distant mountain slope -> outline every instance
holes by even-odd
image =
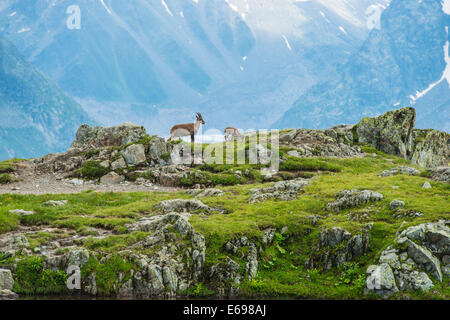
[[[338,123],[354,123],[363,116],[378,115],[395,106],[415,105],[417,112],[417,126],[449,130],[449,114],[450,78],[448,60],[448,30],[450,18],[444,11],[443,2],[434,0],[393,0],[381,17],[381,30],[373,30],[358,52],[334,75],[330,75],[331,80],[316,85],[299,98],[290,110],[277,122],[272,126],[281,128],[289,127],[325,128]]]
[[[166,135],[172,123],[191,121],[194,111],[203,111],[208,127],[223,130],[224,124],[248,128],[264,128],[282,115],[303,92],[314,84],[325,79],[358,48],[368,35],[365,10],[373,4],[385,8],[389,0],[341,0],[329,1],[317,0],[307,1],[285,0],[136,0],[132,1],[114,0],[39,0],[28,2],[17,0],[4,0],[0,7],[0,29],[36,67],[79,101],[88,113],[108,126],[129,120],[147,126],[150,132]],[[69,30],[66,26],[66,9],[75,3],[81,9],[81,29]]]
[[[0,159],[15,157],[25,158],[63,150],[69,146],[79,125],[85,122],[91,122],[86,114],[77,103],[60,91],[57,86],[52,84],[32,66],[23,59],[15,47],[1,36],[0,38]]]

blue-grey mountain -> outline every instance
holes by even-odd
[[[413,105],[417,111],[417,127],[422,128],[428,127],[448,131],[450,130],[450,79],[449,38],[448,29],[450,22],[450,16],[444,12],[444,2],[433,0],[393,0],[381,17],[381,30],[374,29],[362,46],[328,81],[315,85],[297,100],[291,109],[287,111],[280,121],[275,123],[273,127],[291,127],[324,128],[340,123],[356,123],[361,117],[378,115],[392,108]]]

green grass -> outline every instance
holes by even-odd
[[[364,296],[362,292],[362,278],[367,266],[376,262],[382,250],[392,243],[397,232],[417,224],[449,218],[450,184],[430,181],[433,189],[422,189],[423,182],[429,181],[426,174],[419,176],[399,175],[388,177],[378,177],[381,172],[399,165],[410,164],[403,159],[376,152],[372,148],[364,147],[367,157],[351,159],[326,159],[322,158],[298,159],[289,157],[281,174],[288,180],[300,174],[314,171],[315,175],[298,199],[289,202],[273,200],[249,205],[250,189],[270,185],[260,183],[259,168],[248,165],[205,165],[197,167],[198,176],[189,176],[181,185],[190,186],[198,183],[210,186],[221,184],[225,194],[221,197],[210,197],[201,199],[206,205],[224,210],[229,214],[192,215],[190,221],[198,232],[204,235],[207,242],[206,263],[207,267],[224,260],[228,256],[239,263],[243,271],[246,261],[245,252],[239,252],[235,255],[226,252],[223,245],[237,237],[245,236],[254,242],[261,243],[265,228],[276,228],[278,233],[273,244],[263,248],[259,255],[258,277],[249,282],[245,276],[241,286],[242,294],[251,297],[269,296],[328,299],[379,298],[374,296]],[[113,254],[111,259],[100,262],[94,256],[84,270],[84,274],[91,271],[97,272],[100,295],[114,295],[117,291],[114,282],[122,272],[124,282],[134,266],[115,254],[122,250],[130,250],[137,253],[150,253],[132,245],[144,239],[148,234],[141,232],[127,233],[125,225],[150,215],[157,214],[154,208],[162,200],[182,198],[191,200],[194,196],[181,192],[171,193],[162,192],[146,193],[106,193],[84,192],[72,195],[0,195],[0,234],[19,229],[20,225],[65,228],[58,235],[41,232],[28,236],[31,246],[35,247],[60,238],[66,238],[71,231],[89,235],[92,228],[108,230],[112,234],[102,238],[89,236],[79,243],[92,252],[101,252]],[[327,272],[305,269],[305,262],[314,254],[321,229],[339,226],[353,233],[360,232],[367,222],[373,222],[371,233],[371,251],[354,263]],[[324,208],[327,202],[335,200],[336,194],[345,189],[370,189],[384,194],[383,201],[336,213],[325,212]],[[53,274],[43,277],[37,261],[21,264],[18,288],[23,292],[43,292],[41,288],[48,283],[49,291],[58,291],[58,276]],[[401,293],[413,299],[449,299],[448,278],[428,293]],[[405,209],[423,212],[423,217],[395,219],[388,205],[394,198],[406,202]],[[188,289],[188,295],[200,297],[207,296],[211,293],[205,283],[198,282]],[[357,212],[366,209],[370,212],[370,221],[364,222],[350,221],[346,214]],[[33,210],[37,214],[27,217],[19,217],[8,212],[13,209]],[[47,200],[68,200],[68,204],[61,207],[50,207],[43,205]],[[247,168],[251,173],[248,177],[236,178],[234,172],[239,169],[243,173]],[[316,225],[308,218],[313,214],[321,218]],[[33,277],[24,276],[24,272],[31,268]],[[285,226],[288,231],[282,235],[278,232]],[[399,295],[392,298],[404,297]]]

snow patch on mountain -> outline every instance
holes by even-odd
[[[436,82],[431,84],[428,88],[421,92],[416,92],[416,96],[410,95],[412,105],[418,99],[423,97],[428,93],[435,87],[445,80],[446,80],[450,89],[450,67],[449,46],[449,41],[447,41],[443,49],[444,51],[444,59],[446,63],[446,67],[441,78]]]
[[[443,0],[442,3],[442,8],[443,12],[449,15],[450,15],[450,0]]]

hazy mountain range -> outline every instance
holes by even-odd
[[[66,145],[81,121],[95,121],[108,126],[129,120],[144,125],[150,133],[167,135],[172,124],[193,120],[194,112],[201,111],[207,123],[205,129],[222,129],[229,125],[245,129],[275,127],[323,127],[356,119],[413,103],[418,109],[419,125],[448,130],[449,88],[445,77],[446,63],[444,51],[448,35],[447,29],[449,19],[440,0],[255,0],[137,0],[130,2],[119,0],[3,0],[0,4],[0,34],[13,43],[28,62],[80,104],[83,110],[71,100],[73,118],[59,119],[62,123],[50,125],[67,129],[64,136],[55,134],[46,138],[47,142],[54,140],[52,150]],[[0,132],[1,146],[0,157],[43,154],[44,149],[20,148]],[[27,115],[29,106],[18,99],[6,107],[1,103],[5,88],[0,88],[0,110],[10,110],[6,117],[9,124],[20,111]],[[68,8],[75,5],[80,11],[80,29],[67,28],[74,11],[67,12]],[[17,136],[26,141],[29,133],[17,129]],[[42,123],[42,131],[54,132],[48,123]],[[53,108],[66,110],[67,105],[52,104]],[[35,128],[26,117],[22,117],[28,127]],[[14,86],[10,85],[7,89],[14,91]],[[0,130],[7,128],[1,123]]]

